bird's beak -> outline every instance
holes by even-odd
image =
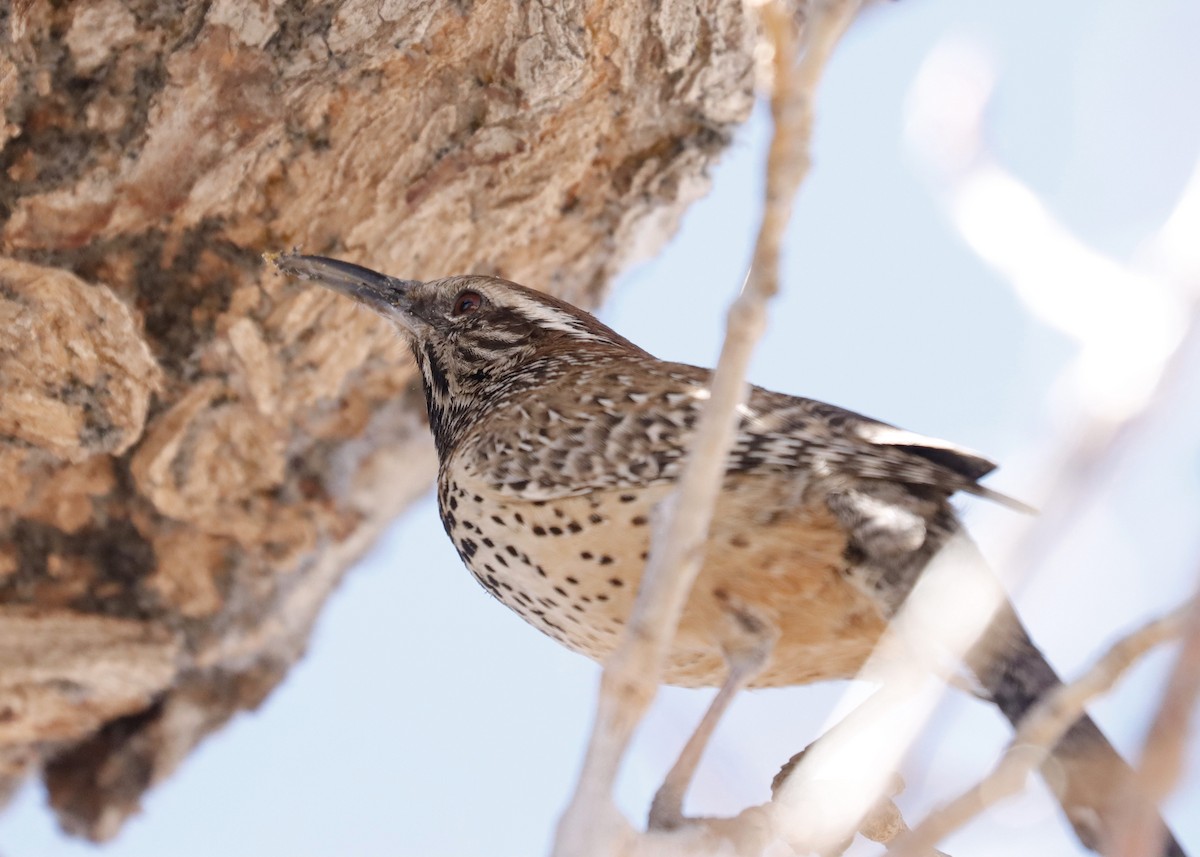
[[[264,258],[284,274],[316,282],[330,289],[351,297],[390,319],[400,322],[406,327],[412,327],[412,289],[419,281],[397,279],[351,263],[326,257],[286,254],[264,254]]]

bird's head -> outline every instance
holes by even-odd
[[[393,323],[409,343],[423,378],[431,422],[440,447],[513,388],[552,380],[557,368],[614,351],[642,351],[584,311],[556,298],[498,278],[482,276],[458,276],[426,282],[394,278],[350,263],[324,257],[289,254],[269,258],[281,272],[312,281],[359,301]]]

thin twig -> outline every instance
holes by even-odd
[[[612,787],[632,734],[654,696],[665,657],[687,597],[702,563],[703,546],[736,430],[738,409],[746,397],[745,376],[752,352],[766,324],[766,304],[778,290],[779,251],[795,193],[809,169],[813,93],[831,50],[858,8],[858,0],[812,2],[804,28],[804,52],[797,65],[799,48],[791,6],[783,0],[768,0],[759,6],[765,43],[771,49],[773,74],[771,104],[774,131],[768,156],[764,212],[746,285],[729,310],[725,342],[710,384],[710,398],[700,418],[678,486],[661,509],[646,570],[625,634],[606,664],[601,682],[596,719],[576,791],[560,822],[554,853],[560,857],[614,853],[614,845],[628,836],[627,826],[612,805]]]
[[[782,837],[797,851],[809,850],[824,854],[835,853],[838,845],[854,834],[884,792],[890,777],[945,689],[934,679],[943,663],[959,661],[981,633],[1005,596],[974,543],[963,533],[956,534],[932,557],[913,591],[876,646],[859,675],[880,682],[881,688],[818,739],[778,790],[774,810]]]
[[[1169,795],[1180,779],[1189,737],[1189,725],[1200,691],[1200,589],[1198,589],[1186,616],[1182,644],[1168,679],[1161,703],[1149,729],[1138,767],[1136,783],[1143,799],[1126,801],[1127,813],[1120,819],[1115,835],[1114,857],[1156,857],[1162,853],[1164,831],[1154,807]]]
[[[1061,464],[1047,481],[1051,488],[1044,508],[1049,511],[1030,521],[1002,568],[1020,567],[1026,574],[1043,561],[1064,528],[1120,459],[1170,405],[1173,391],[1189,369],[1200,332],[1200,317],[1193,306],[1189,324],[1178,344],[1166,360],[1158,377],[1149,382],[1146,397],[1117,418],[1093,420],[1089,426],[1063,441],[1064,453],[1053,458]],[[870,710],[862,717],[855,711],[856,726],[851,729],[838,728],[838,739],[829,750],[822,768],[837,775],[839,780],[850,784],[841,803],[855,805],[849,808],[833,807],[847,817],[837,821],[844,827],[848,817],[864,809],[889,764],[899,759],[908,746],[915,729],[906,728],[918,718],[909,716],[905,729],[894,729],[888,741],[871,744],[870,757],[878,770],[852,770],[857,760],[852,752],[839,750],[837,744],[860,744],[877,718]],[[809,798],[823,788],[820,772],[807,772],[810,783],[805,785],[802,767],[794,775],[793,795],[782,794],[780,804],[792,804],[785,812],[801,820],[800,825],[791,825],[810,836],[819,824],[826,823],[828,812],[814,813]],[[886,688],[899,678],[910,677],[912,664],[903,662],[877,676]],[[971,598],[970,605],[978,615],[978,630],[982,631],[991,612]],[[915,607],[924,599],[915,591],[904,608]],[[956,616],[959,611],[955,607],[939,615]],[[929,609],[934,617],[939,616],[935,603]],[[965,634],[959,640],[978,635],[978,631]],[[821,761],[816,753],[807,761]],[[907,695],[916,698],[915,686]],[[939,633],[937,627],[930,627],[930,633]],[[958,645],[953,650],[966,651]]]
[[[1047,473],[1044,478],[1049,490],[1043,501],[1041,514],[1028,523],[1002,567],[1008,571],[1004,578],[1011,584],[1016,576],[1028,576],[1048,562],[1053,552],[1061,543],[1061,537],[1083,513],[1116,469],[1157,425],[1161,425],[1173,410],[1177,392],[1193,371],[1193,359],[1200,347],[1200,300],[1194,300],[1184,308],[1188,320],[1179,341],[1164,360],[1158,375],[1148,387],[1144,401],[1115,420],[1094,419],[1086,426],[1077,428],[1058,467]]]
[[[931,154],[945,182],[943,202],[961,236],[980,253],[980,258],[1011,282],[1015,294],[1034,316],[1044,301],[1031,301],[1031,296],[1054,295],[1053,306],[1066,306],[1094,299],[1093,290],[1076,291],[1078,283],[1090,283],[1103,276],[1109,293],[1116,289],[1127,302],[1147,291],[1148,272],[1132,269],[1106,257],[1077,238],[1040,203],[1036,194],[999,166],[985,146],[986,135],[981,125],[991,97],[990,71],[977,69],[967,75],[977,78],[972,103],[942,97],[925,74],[911,94],[917,107],[909,133],[927,149],[932,141],[943,157]],[[1140,396],[1126,390],[1122,407],[1110,406],[1102,413],[1082,408],[1080,424],[1069,426],[1053,444],[1037,490],[1031,492],[1042,512],[1028,521],[997,563],[1010,587],[1036,572],[1061,544],[1062,536],[1077,520],[1131,449],[1175,406],[1173,392],[1192,372],[1200,331],[1200,296],[1195,283],[1176,282],[1177,306],[1168,302],[1170,316],[1189,319],[1171,347],[1162,351],[1154,373],[1146,374]],[[1149,245],[1158,247],[1168,272],[1187,271],[1189,243],[1179,237],[1194,235],[1200,206],[1200,169],[1198,165],[1169,219]],[[1101,343],[1126,362],[1130,359],[1128,320],[1121,318],[1118,330],[1079,324],[1080,313],[1055,310],[1049,323],[1084,341],[1085,350],[1095,351]],[[1167,345],[1177,333],[1174,327],[1157,332],[1157,339]],[[965,71],[958,66],[952,71],[956,84]],[[1052,249],[1053,261],[1047,264],[1048,246]]]
[[[907,835],[900,838],[887,853],[891,857],[914,857],[927,851],[947,836],[999,801],[1020,791],[1024,786],[1030,773],[1042,765],[1062,737],[1082,715],[1089,701],[1107,692],[1138,659],[1156,646],[1180,635],[1198,602],[1188,603],[1130,633],[1115,644],[1077,681],[1060,686],[1037,703],[1021,723],[1007,751],[988,775],[944,806],[933,812]]]

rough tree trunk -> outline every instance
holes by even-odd
[[[750,104],[752,35],[740,0],[500,1],[89,0],[0,2],[0,619],[0,784],[42,771],[64,827],[97,840],[113,835],[149,786],[173,769],[202,737],[268,694],[302,653],[314,618],[345,570],[389,520],[429,485],[435,463],[408,357],[383,323],[347,302],[264,271],[259,253],[298,246],[417,279],[470,271],[503,275],[591,305],[615,271],[663,243]]]

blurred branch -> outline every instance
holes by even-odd
[[[1010,748],[989,776],[909,832],[886,791],[888,778],[938,698],[928,681],[942,656],[961,654],[973,643],[1004,595],[968,539],[955,539],[933,560],[870,661],[871,679],[883,678],[884,690],[811,748],[771,801],[728,819],[704,819],[679,831],[637,834],[615,808],[610,794],[633,729],[653,698],[662,662],[699,566],[700,554],[745,390],[744,373],[752,349],[766,322],[766,303],[778,290],[778,251],[795,190],[808,170],[813,92],[831,49],[858,7],[849,1],[812,4],[801,46],[797,46],[783,3],[762,3],[765,53],[771,55],[773,134],[763,219],[748,280],[729,312],[727,337],[679,490],[664,504],[643,585],[623,642],[605,668],[594,731],[576,793],[560,824],[555,855],[759,855],[784,843],[799,853],[841,854],[857,831],[880,841],[896,841],[889,854],[928,855],[938,840],[1022,785],[1095,696],[1107,691],[1133,662],[1152,646],[1181,633],[1192,602],[1121,640],[1079,680],[1048,695],[1024,720]],[[1108,399],[1080,395],[1081,422],[1060,438],[1047,481],[1047,513],[1027,525],[1006,565],[1029,571],[1041,563],[1117,460],[1167,405],[1200,339],[1196,296],[1171,292],[1151,277],[1108,260],[1071,236],[1025,187],[984,158],[977,126],[951,145],[956,161],[949,189],[956,221],[980,255],[1009,275],[1032,310],[1080,340],[1092,373],[1112,358],[1111,323],[1136,317],[1143,340],[1157,343],[1140,357],[1130,383]],[[1200,642],[1189,642],[1177,665],[1178,686],[1168,698],[1148,744],[1144,775],[1167,789],[1177,776],[1169,761],[1179,755],[1188,710],[1200,681]],[[1095,289],[1098,273],[1112,304],[1084,319],[1059,310],[1078,301],[1071,284],[1084,281]],[[1078,390],[1086,390],[1086,366],[1077,369]],[[1126,312],[1131,296],[1140,296],[1135,317]],[[974,122],[983,109],[960,111]]]
[[[888,852],[891,857],[917,857],[991,806],[1023,789],[1030,774],[1042,764],[1062,737],[1084,714],[1087,702],[1109,691],[1132,665],[1155,646],[1179,636],[1200,607],[1200,599],[1195,599],[1118,640],[1079,680],[1060,686],[1038,702],[1021,723],[1007,751],[988,775],[941,808],[933,812],[908,834],[900,838]]]
[[[747,282],[729,310],[725,342],[711,381],[709,401],[701,416],[678,487],[660,509],[650,556],[628,626],[619,646],[606,664],[601,682],[596,721],[574,797],[560,821],[554,853],[560,857],[593,854],[612,855],[632,845],[629,826],[612,805],[612,788],[632,734],[653,698],[667,651],[685,602],[700,567],[704,543],[737,425],[737,412],[746,395],[745,375],[753,349],[765,327],[768,301],[777,293],[780,245],[797,190],[810,168],[809,150],[815,89],[831,52],[859,7],[859,0],[816,0],[808,5],[801,37],[797,38],[795,8],[783,0],[767,0],[758,4],[763,32],[762,52],[770,58],[771,107],[774,129],[768,159],[763,216]],[[655,840],[653,854],[665,853],[661,834],[642,838]]]
[[[777,801],[784,837],[797,851],[799,842],[814,842],[820,854],[834,853],[836,846],[861,826],[886,790],[888,782],[946,688],[937,677],[946,661],[958,662],[976,641],[1005,596],[974,544],[964,533],[958,533],[930,560],[913,590],[860,671],[860,677],[881,684],[878,690],[819,738],[779,790]]]
[[[1181,766],[1186,757],[1190,722],[1200,690],[1200,587],[1183,616],[1184,629],[1182,645],[1170,674],[1158,711],[1151,724],[1138,768],[1138,780],[1144,800],[1131,800],[1127,805],[1129,810],[1117,830],[1114,854],[1118,857],[1156,857],[1161,854],[1164,832],[1152,807],[1166,798],[1176,786],[1182,773]]]
[[[883,794],[859,824],[857,832],[869,840],[887,845],[909,832],[909,828],[894,800],[904,789],[905,785],[901,775],[892,772]],[[777,797],[780,789],[813,746],[809,747],[792,757],[781,769],[772,783],[773,800]],[[840,854],[849,848],[853,838],[848,838],[841,845],[830,849],[830,853]],[[880,701],[882,694],[878,693],[852,714],[857,715],[864,709]],[[936,857],[948,857],[943,852],[931,849],[930,854]],[[845,728],[844,723],[835,728]],[[827,735],[817,741],[827,740]]]
[[[1008,576],[1033,574],[1061,544],[1064,533],[1100,492],[1120,461],[1145,444],[1152,429],[1178,420],[1178,401],[1200,354],[1200,262],[1193,238],[1200,226],[1200,161],[1196,165],[1169,218],[1147,242],[1141,266],[1135,268],[1105,256],[1083,243],[1055,218],[1035,194],[993,160],[986,149],[981,124],[992,90],[993,74],[981,50],[959,42],[946,42],[930,54],[910,97],[910,142],[941,184],[947,209],[961,235],[982,258],[1004,275],[1030,313],[1080,343],[1079,357],[1060,382],[1075,410],[1074,417],[1044,453],[1042,514],[1023,528],[1002,564]],[[1194,618],[1147,741],[1140,776],[1143,793],[1130,797],[1116,853],[1130,857],[1161,853],[1162,830],[1152,804],[1166,795],[1177,781],[1185,747],[1188,717],[1200,685],[1200,594],[1190,603]],[[965,811],[978,796],[968,792],[944,811]],[[1002,778],[1015,762],[1006,762],[992,774]],[[1017,741],[1009,754],[1022,753]]]
[[[1192,238],[1200,227],[1200,162],[1171,214],[1149,244],[1157,271],[1136,270],[1094,250],[1058,221],[1032,190],[994,161],[985,145],[982,123],[992,92],[995,75],[982,48],[962,41],[947,41],[935,48],[925,62],[910,93],[907,139],[941,190],[943,203],[957,230],[976,253],[1003,276],[1030,314],[1079,343],[1079,356],[1062,380],[1067,400],[1077,407],[1072,420],[1044,452],[1038,517],[1029,521],[999,564],[1011,584],[1014,572],[1030,575],[1060,543],[1061,535],[1087,506],[1122,457],[1169,408],[1200,347],[1200,294],[1191,284],[1200,282],[1200,267]]]

